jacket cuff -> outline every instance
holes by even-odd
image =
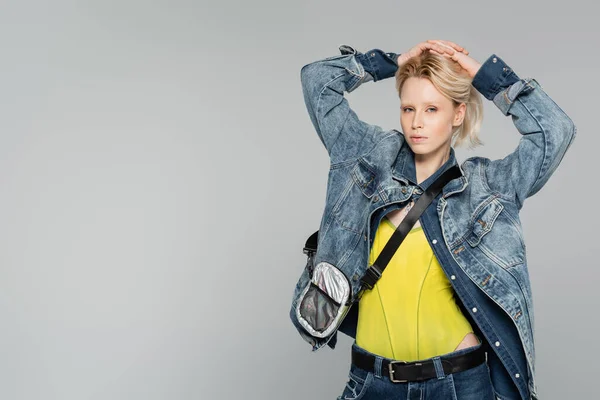
[[[496,54],[492,54],[482,65],[476,74],[473,79],[472,84],[483,96],[489,100],[493,100],[496,95],[503,89],[508,87],[520,80],[516,73],[498,56]]]
[[[500,92],[494,97],[493,101],[496,106],[501,110],[504,115],[508,115],[510,109],[512,105],[515,101],[517,97],[521,95],[529,92],[540,86],[538,82],[533,78],[526,78],[520,80],[506,89]]]
[[[397,57],[402,53],[386,52],[379,49],[373,49],[365,53],[360,52],[348,45],[340,45],[339,49],[342,55],[353,54],[355,55],[358,62],[363,66],[364,70],[372,76],[374,81],[378,81],[384,79],[394,76],[394,75],[398,68],[397,61]]]

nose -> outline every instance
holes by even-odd
[[[412,122],[412,128],[413,130],[422,129],[423,127],[423,125],[421,117],[419,113],[415,112],[414,115]]]

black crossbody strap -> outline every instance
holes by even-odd
[[[361,281],[364,287],[371,290],[375,284],[387,266],[387,265],[405,238],[421,215],[450,180],[460,177],[462,175],[458,165],[454,165],[439,176],[427,189],[420,197],[396,229],[375,261],[367,270]]]

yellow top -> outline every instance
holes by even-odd
[[[372,290],[366,290],[359,302],[359,310],[356,339],[357,345],[372,353],[397,360],[412,361],[429,358],[454,351],[466,335],[474,331],[456,302],[454,291],[432,250],[421,226],[410,231],[390,261],[384,272]],[[369,266],[373,263],[395,230],[395,226],[385,216],[376,231],[370,255]]]

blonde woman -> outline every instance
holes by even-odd
[[[500,57],[492,53],[482,65],[461,46],[446,40],[428,40],[401,54],[376,49],[363,53],[347,45],[340,46],[341,54],[303,66],[301,80],[305,102],[313,124],[331,159],[327,195],[313,263],[342,273],[349,285],[349,311],[338,328],[326,317],[331,303],[306,301],[308,286],[315,281],[312,268],[305,268],[296,286],[290,316],[301,336],[317,350],[326,344],[334,349],[338,330],[354,338],[347,385],[338,399],[436,399],[481,400],[536,399],[534,333],[534,315],[523,232],[519,216],[524,200],[538,192],[557,168],[575,136],[575,124],[533,78],[521,79]],[[453,146],[483,144],[478,136],[483,116],[482,96],[492,101],[505,117],[510,115],[521,140],[513,152],[498,161],[474,156],[458,164]],[[361,121],[343,96],[369,81],[379,81],[394,76],[402,131],[389,130]],[[411,229],[382,274],[372,264],[414,203],[442,173],[459,164],[462,175],[448,182]],[[318,290],[333,297],[335,282],[329,281]],[[318,318],[305,318],[311,312]]]

